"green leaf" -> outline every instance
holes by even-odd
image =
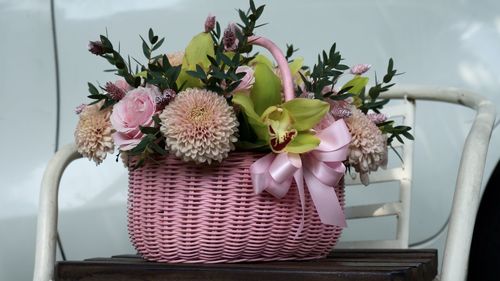
[[[302,67],[304,63],[304,58],[300,57],[298,57],[293,60],[293,61],[289,63],[289,68],[292,75],[293,76],[295,76]]]
[[[148,59],[152,58],[151,57],[151,50],[146,42],[142,36],[138,36],[141,38],[142,42],[142,48],[144,56]]]
[[[362,90],[367,84],[369,79],[368,78],[368,77],[357,76],[355,77],[342,86],[342,89],[349,87],[351,87],[352,88],[346,92],[354,94],[356,95],[359,94]]]
[[[268,147],[268,143],[262,140],[259,140],[255,142],[242,141],[238,141],[235,145],[238,149],[249,150],[254,150],[256,149]]]
[[[310,151],[316,148],[320,143],[320,139],[315,136],[311,133],[300,133],[286,146],[285,151],[292,153],[305,153]]]
[[[152,51],[154,51],[158,49],[163,43],[165,39],[166,38],[163,38],[152,47]]]
[[[273,69],[274,67],[273,63],[265,56],[261,54],[258,54],[256,57],[249,62],[249,65],[254,65],[258,63],[262,63],[266,65],[270,68]]]
[[[268,107],[282,103],[281,102],[281,82],[271,69],[266,64],[262,63],[258,63],[255,65],[254,72],[255,81],[251,90],[250,97],[254,105],[255,112],[260,116]]]
[[[183,60],[183,64],[187,65],[190,70],[194,70],[197,64],[199,64],[205,68],[206,68],[210,65],[210,61],[208,60],[207,55],[214,57],[215,56],[213,44],[214,45],[212,37],[207,33],[203,32],[193,37],[188,45],[185,50],[185,55]]]
[[[268,130],[266,125],[261,119],[259,115],[255,112],[254,105],[250,97],[242,93],[235,93],[232,100],[233,104],[239,105],[245,114],[248,119],[248,122],[254,131],[258,138],[258,139],[266,141],[269,139]]]
[[[168,153],[164,148],[160,146],[156,143],[151,141],[150,146],[154,151],[163,156],[167,154]]]
[[[402,133],[403,135],[404,136],[408,139],[413,140],[414,140],[414,139],[413,135],[409,133],[407,131]]]
[[[215,57],[214,49],[213,45],[214,45],[213,39],[209,33],[205,33],[203,32],[193,37],[193,38],[188,45],[185,50],[185,54],[183,59],[182,68],[177,80],[177,85],[181,90],[181,85],[184,89],[187,88],[198,88],[202,86],[201,81],[197,78],[190,76],[186,71],[195,71],[198,64],[206,70],[210,65],[210,61],[207,56]]]
[[[154,44],[154,42],[152,42],[154,37],[154,34],[152,28],[150,28],[148,32],[148,37],[151,44]]]
[[[144,127],[140,126],[140,131],[145,134],[154,134],[158,132],[158,128],[152,127]]]
[[[314,127],[323,117],[328,111],[330,107],[328,103],[320,100],[314,99],[296,98],[283,104],[282,103],[282,107],[287,110],[294,121],[292,126],[298,131],[303,131],[308,130]]]
[[[91,95],[99,95],[99,93],[97,89],[92,83],[88,82],[88,90]]]

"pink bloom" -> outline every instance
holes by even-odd
[[[124,91],[125,93],[135,88],[133,88],[133,87],[128,84],[125,80],[126,79],[118,79],[114,84],[120,89]]]
[[[152,117],[156,111],[156,104],[155,99],[157,95],[154,90],[142,87],[140,87],[131,91],[113,107],[113,111],[110,118],[112,126],[116,131],[113,135],[114,143],[119,146],[120,150],[129,150],[135,147],[141,141],[143,134],[140,130],[140,126],[151,126],[153,123]]]
[[[109,96],[113,99],[117,101],[121,100],[125,95],[125,91],[120,88],[113,83],[111,82],[107,82],[105,86],[105,89]]]
[[[155,102],[156,100],[156,105],[158,110],[163,110],[170,102],[174,100],[176,96],[176,92],[174,90],[170,89],[165,89],[162,94],[156,97]]]
[[[237,26],[233,23],[230,23],[224,32],[223,37],[223,41],[224,47],[226,51],[235,51],[238,47],[239,41],[237,38],[236,32],[240,32]]]
[[[75,108],[75,113],[78,115],[85,109],[87,105],[85,104],[81,104]]]
[[[330,86],[325,86],[322,90],[322,94],[324,95],[329,93],[332,92],[331,96],[332,95],[336,95],[339,91],[340,90],[336,88],[335,89],[333,85],[328,85]]]
[[[106,53],[105,49],[101,41],[90,41],[88,45],[88,50],[93,54],[98,55],[102,55]]]
[[[356,64],[358,65],[354,65],[350,70],[351,74],[358,75],[364,74],[366,72],[371,68],[371,65],[367,64]]]
[[[207,33],[211,32],[214,28],[215,27],[216,17],[209,14],[208,17],[207,16],[204,26],[206,34]]]
[[[235,73],[245,73],[245,75],[241,80],[240,84],[232,91],[234,92],[248,92],[252,87],[255,82],[254,71],[251,67],[247,66],[240,66],[236,69]]]
[[[376,124],[379,124],[385,122],[387,120],[387,116],[385,114],[379,113],[370,113],[366,115],[370,120]]]

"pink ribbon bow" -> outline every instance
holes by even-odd
[[[315,150],[303,154],[283,153],[277,154],[271,153],[257,160],[251,165],[250,170],[254,190],[258,195],[265,190],[277,198],[281,198],[285,196],[289,189],[294,178],[296,183],[302,208],[302,220],[297,235],[303,230],[305,203],[304,180],[307,186],[313,202],[322,223],[342,227],[346,226],[345,216],[333,187],[340,181],[346,169],[342,162],[347,158],[349,144],[351,140],[351,136],[345,122],[341,119],[334,122],[329,126],[315,135],[322,141]]]

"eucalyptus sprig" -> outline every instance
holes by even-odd
[[[156,50],[160,48],[166,38],[159,39],[158,35],[155,35],[153,30],[150,28],[148,33],[149,45],[141,35],[142,43],[143,55],[148,59],[147,68],[142,65],[141,74],[144,79],[144,83],[155,85],[162,91],[166,89],[171,89],[178,93],[179,88],[176,83],[178,77],[181,71],[181,66],[172,66],[169,61],[168,57],[164,54],[157,55],[152,57],[152,53]]]
[[[343,74],[345,70],[349,69],[348,65],[341,64],[342,56],[341,58],[340,52],[336,51],[336,44],[334,43],[331,47],[328,53],[325,51],[322,52],[322,55],[318,55],[318,59],[317,63],[313,66],[312,71],[310,75],[311,80],[307,79],[301,72],[300,74],[305,85],[307,91],[314,93],[316,99],[324,99],[323,89],[326,87],[331,86],[332,91],[325,94],[328,98],[333,92],[333,87],[336,83],[339,77]]]
[[[293,45],[293,44],[288,45],[287,43],[286,45],[286,49],[287,49],[285,57],[288,63],[292,62],[291,58],[295,52],[296,52],[300,49],[295,49]]]
[[[239,41],[238,46],[238,53],[250,53],[252,50],[252,45],[248,41],[248,37],[254,35],[254,29],[258,28],[267,24],[268,23],[261,24],[257,24],[258,19],[260,18],[264,10],[265,5],[260,6],[256,8],[254,1],[250,0],[250,8],[246,12],[240,9],[238,10],[239,16],[242,22],[243,23],[236,24],[241,28],[241,32],[236,32],[236,35]]]
[[[96,54],[104,58],[111,64],[116,68],[107,71],[114,71],[116,75],[120,76],[124,78],[128,84],[134,87],[138,87],[140,85],[141,81],[140,77],[135,76],[132,72],[131,65],[126,63],[124,59],[120,54],[119,51],[115,50],[110,40],[104,35],[100,35],[100,41],[96,42],[102,44],[102,52]]]
[[[404,73],[398,73],[396,69],[394,69],[394,62],[392,58],[390,58],[388,63],[387,72],[384,76],[382,82],[379,83],[376,74],[375,77],[375,85],[370,88],[367,96],[364,90],[360,95],[361,103],[360,110],[366,113],[371,110],[379,114],[379,110],[390,101],[387,99],[379,99],[380,94],[389,90],[396,83],[391,83],[393,77]]]
[[[211,56],[207,56],[211,64],[207,72],[200,65],[196,65],[196,71],[186,71],[191,76],[200,79],[207,89],[218,93],[222,95],[227,96],[240,84],[241,80],[245,75],[245,73],[236,73],[237,68],[241,65],[242,56],[238,53],[234,53],[232,59],[221,51],[217,50],[215,54],[215,58]]]
[[[152,157],[153,155],[158,154],[163,156],[168,154],[164,147],[165,147],[165,139],[160,130],[160,125],[161,121],[157,115],[153,116],[154,125],[151,127],[140,127],[140,131],[144,134],[144,136],[138,145],[132,149],[126,152],[129,156],[139,156],[138,161],[133,168],[134,169],[138,168],[144,164],[146,160],[153,160]]]

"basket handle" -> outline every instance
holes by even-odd
[[[247,43],[260,46],[266,49],[270,52],[277,63],[282,77],[283,83],[283,88],[285,100],[286,101],[292,100],[295,97],[293,85],[293,79],[289,68],[288,63],[284,55],[277,45],[268,39],[260,36],[250,36]]]

